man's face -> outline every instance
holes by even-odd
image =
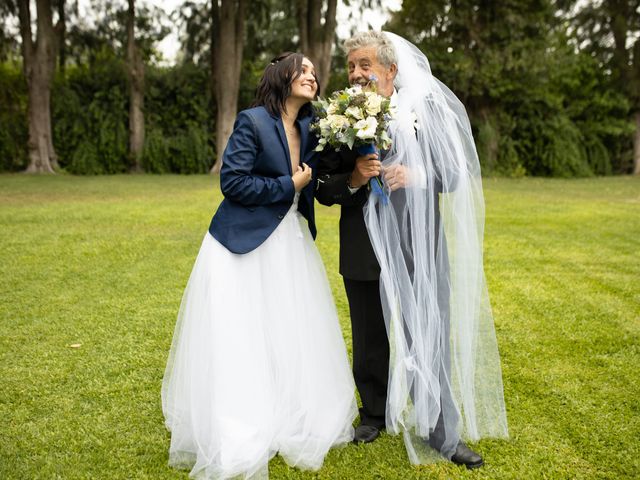
[[[396,64],[392,64],[390,68],[383,66],[378,60],[375,47],[367,46],[350,51],[347,58],[348,64],[348,80],[351,85],[357,84],[366,85],[373,74],[377,79],[377,89],[379,94],[389,97],[393,94],[393,83],[397,70]]]

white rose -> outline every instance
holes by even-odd
[[[356,106],[349,106],[345,111],[345,115],[348,115],[359,120],[363,120],[364,116],[362,112],[361,109]]]
[[[375,135],[378,124],[377,120],[373,117],[370,116],[365,119],[360,120],[353,126],[357,130],[356,137],[363,139],[374,139]]]
[[[371,95],[367,95],[366,110],[369,115],[375,116],[380,112],[382,99],[379,95],[375,94]]]
[[[318,124],[323,135],[329,132],[330,128],[330,123],[328,119],[328,117],[319,120]]]
[[[348,120],[345,116],[341,115],[329,115],[328,114],[327,119],[332,129],[336,130],[341,129],[349,125],[349,121]]]

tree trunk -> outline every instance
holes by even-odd
[[[216,161],[211,169],[211,173],[219,173],[223,162],[223,153],[232,130],[236,115],[244,44],[246,0],[222,0],[219,6],[217,0],[212,0],[212,41],[211,52],[212,80],[213,94],[216,101],[217,110],[216,121]]]
[[[28,152],[29,162],[26,173],[55,173],[58,163],[52,139],[51,109],[50,105],[52,80],[55,69],[56,53],[56,30],[60,26],[54,28],[52,20],[51,0],[36,0],[37,24],[36,39],[34,43],[31,28],[31,16],[29,0],[19,0],[18,4],[22,42],[23,63],[28,89]]]
[[[300,51],[308,56],[314,64],[320,83],[319,95],[323,95],[330,76],[331,61],[336,25],[337,0],[328,0],[323,23],[322,22],[323,0],[298,0],[297,7],[298,24],[300,37]]]
[[[613,76],[622,91],[625,92],[632,105],[631,111],[636,127],[633,138],[633,174],[640,175],[640,61],[637,57],[640,53],[640,40],[636,37],[633,45],[628,46],[628,40],[635,35],[640,17],[631,3],[626,0],[608,0],[604,5],[610,19],[610,26],[614,41],[612,62],[613,66]]]
[[[484,165],[491,171],[495,170],[498,162],[500,133],[493,120],[494,116],[489,106],[485,105],[480,107],[478,117],[480,118],[484,128],[484,137],[481,144],[478,141],[478,145],[483,147],[482,155],[483,154]],[[476,140],[480,140],[477,136]]]
[[[636,37],[634,44],[631,48],[633,53],[633,63],[631,67],[630,82],[632,86],[630,93],[634,108],[635,126],[636,127],[634,135],[633,148],[633,155],[634,175],[640,175],[640,38]],[[640,12],[636,12],[635,18],[636,24],[639,19],[640,21]]]
[[[633,148],[633,155],[634,169],[633,171],[634,175],[640,175],[640,111],[636,111],[634,117],[635,115],[635,125],[636,127],[634,135]]]
[[[58,20],[59,27],[58,34],[58,67],[60,71],[63,75],[65,71],[66,61],[66,25],[65,4],[65,0],[57,0],[58,14],[59,19]]]
[[[130,166],[131,172],[142,172],[143,170],[141,162],[144,144],[145,131],[144,110],[144,65],[138,48],[135,41],[135,4],[134,0],[128,0],[127,35],[127,60],[130,94],[129,125],[129,146]]]

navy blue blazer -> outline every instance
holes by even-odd
[[[233,253],[243,254],[253,250],[263,243],[276,228],[292,205],[295,193],[288,145],[281,116],[272,116],[264,107],[257,107],[239,112],[224,153],[220,177],[220,183],[224,199],[210,222],[209,233]],[[312,167],[313,154],[317,141],[314,135],[309,135],[310,116],[296,119],[301,137],[300,159]],[[312,181],[301,192],[297,209],[307,219],[312,237],[316,236]]]

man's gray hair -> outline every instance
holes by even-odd
[[[372,47],[376,48],[377,59],[381,64],[387,68],[390,68],[392,64],[397,64],[397,58],[395,50],[392,43],[382,32],[372,31],[367,31],[365,32],[359,32],[349,39],[344,42],[343,47],[347,54],[354,50],[365,47]]]

